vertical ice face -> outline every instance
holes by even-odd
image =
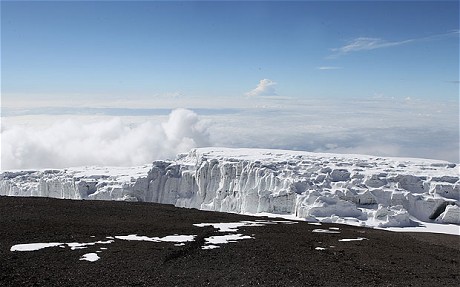
[[[78,168],[63,170],[4,172],[0,174],[0,195],[41,196],[76,199],[131,200],[173,204],[177,206],[227,212],[248,213],[266,212],[280,214],[292,214],[304,218],[317,217],[339,222],[345,218],[354,218],[364,224],[383,226],[403,226],[411,224],[410,215],[424,221],[460,224],[459,209],[460,185],[457,166],[447,162],[417,159],[391,158],[377,158],[371,156],[326,154],[273,150],[211,148],[193,149],[189,154],[179,155],[176,161],[156,161],[150,166],[127,168]]]

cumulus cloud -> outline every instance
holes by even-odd
[[[205,146],[209,144],[209,136],[206,123],[202,120],[192,111],[184,109],[177,109],[171,112],[167,120],[162,123],[147,121],[134,125],[125,122],[119,117],[109,120],[87,123],[71,120],[55,123],[45,128],[39,129],[23,126],[2,127],[2,169],[41,168],[57,168],[87,165],[113,165],[124,166],[145,164],[157,159],[174,158],[177,153],[186,152],[194,147]]]
[[[267,97],[276,96],[278,95],[275,87],[277,83],[269,79],[261,79],[259,83],[256,88],[246,93],[247,96],[252,97]]]

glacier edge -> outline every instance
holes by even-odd
[[[155,161],[150,165],[129,168],[115,167],[86,167],[61,170],[17,171],[5,171],[0,174],[0,195],[19,196],[37,196],[76,199],[142,201],[170,204],[181,207],[224,212],[291,214],[308,220],[343,223],[355,222],[361,225],[381,227],[397,227],[414,225],[412,217],[424,222],[460,224],[460,184],[457,164],[436,160],[393,158],[359,155],[324,154],[294,151],[255,149],[197,148],[186,154],[179,154],[176,160]]]

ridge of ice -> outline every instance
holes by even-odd
[[[460,191],[459,170],[457,164],[436,160],[369,156],[363,155],[315,153],[296,151],[257,149],[199,148],[178,156],[176,160],[155,161],[152,165],[137,167],[93,167],[71,168],[62,170],[6,171],[0,173],[0,195],[25,196],[39,196],[76,199],[114,200],[156,202],[206,210],[252,214],[266,213],[301,218],[311,221],[342,223],[375,227],[405,227],[418,225],[417,221],[438,224],[451,224],[460,225]]]

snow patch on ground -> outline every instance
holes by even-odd
[[[219,244],[226,244],[230,242],[236,242],[237,240],[250,239],[254,237],[252,237],[247,235],[239,234],[229,234],[227,235],[223,235],[213,236],[206,238],[205,237],[206,244],[214,245]],[[203,246],[203,249],[205,249],[206,246]]]
[[[95,253],[86,253],[88,254],[84,254],[79,260],[84,261],[94,262],[100,259],[100,257]]]
[[[137,241],[158,242],[173,242],[180,243],[193,241],[196,235],[171,235],[163,237],[155,237],[139,236],[135,234],[131,234],[133,235],[121,236],[115,236],[116,239],[130,241]]]
[[[10,251],[35,251],[46,248],[50,247],[54,247],[63,245],[63,243],[31,243],[29,244],[21,244],[15,245],[10,248]]]
[[[267,220],[256,220],[254,221],[246,221],[226,223],[206,223],[194,224],[194,226],[201,227],[211,226],[218,230],[218,232],[223,233],[232,233],[237,232],[239,228],[244,227],[258,227],[273,224],[294,224],[297,222],[282,220],[273,220],[275,221]],[[225,244],[231,242],[236,242],[237,240],[250,239],[254,238],[254,236],[245,235],[241,234],[227,234],[225,235],[211,236],[205,239],[205,245],[201,247],[203,250],[219,248],[218,244]]]
[[[315,229],[313,230],[312,231],[312,232],[317,233],[323,233],[334,234],[338,234],[341,232],[339,231],[324,229]]]
[[[99,244],[110,244],[115,242],[115,240],[136,241],[151,242],[155,243],[162,242],[166,242],[177,243],[173,246],[184,246],[186,242],[190,242],[195,240],[196,235],[181,235],[175,234],[162,237],[151,237],[134,234],[129,235],[107,236],[105,241],[100,241],[81,243],[77,242],[65,243],[58,243],[54,242],[48,243],[34,243],[13,245],[10,249],[11,252],[18,251],[36,251],[44,248],[55,247],[65,248],[65,246],[69,247],[72,250],[84,249]],[[201,227],[212,226],[217,229],[219,233],[233,233],[213,236],[205,238],[205,244],[201,248],[205,250],[219,248],[221,244],[225,244],[245,239],[253,239],[254,235],[250,236],[241,234],[234,234],[239,228],[247,226],[254,227],[259,227],[271,224],[295,224],[296,222],[280,220],[275,221],[265,220],[258,220],[254,221],[247,221],[224,223],[205,223],[193,224],[194,226]],[[79,260],[84,260],[92,262],[99,260],[100,258],[96,253],[100,253],[108,249],[105,247],[100,247],[99,250],[94,253],[88,253],[82,256]],[[94,236],[89,237],[94,238]]]
[[[337,241],[341,242],[345,242],[358,241],[367,240],[367,238],[359,237],[358,238],[346,239],[340,239]]]

